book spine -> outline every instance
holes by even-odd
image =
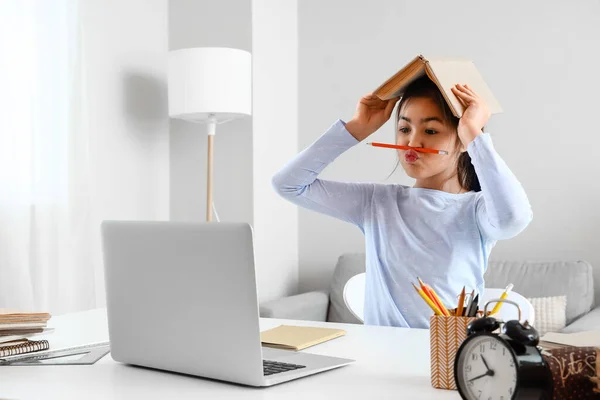
[[[49,342],[46,340],[42,340],[38,341],[33,341],[12,346],[8,346],[0,348],[0,357],[3,357],[28,353],[40,351],[49,349]]]

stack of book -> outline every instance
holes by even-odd
[[[49,333],[52,329],[47,327],[47,323],[52,316],[47,313],[39,313],[25,312],[17,310],[0,308],[0,358],[12,355],[22,354],[49,349],[49,344],[47,340],[31,340],[30,337],[42,334]]]

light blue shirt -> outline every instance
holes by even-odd
[[[337,120],[321,137],[287,163],[272,179],[273,188],[284,198],[298,205],[348,222],[358,227],[364,233],[366,248],[366,280],[364,314],[364,324],[420,328],[428,328],[432,311],[411,285],[419,277],[434,288],[447,308],[457,307],[457,296],[464,287],[482,294],[484,287],[484,275],[490,253],[498,240],[512,238],[525,229],[532,218],[532,210],[524,189],[494,148],[489,133],[480,134],[467,147],[481,186],[481,191],[455,194],[433,189],[409,187],[401,184],[349,183],[317,179],[321,171],[341,154],[360,142],[347,131],[343,120]]]

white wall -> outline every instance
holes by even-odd
[[[100,249],[100,221],[107,219],[167,220],[169,216],[169,154],[166,82],[167,28],[167,0],[87,0],[81,2],[84,61],[85,108],[91,166],[91,181],[93,252],[92,260],[97,280],[101,284],[96,294],[98,306],[104,305],[104,293],[102,259]]]
[[[234,121],[218,126],[215,139],[214,200],[221,221],[241,221],[253,224],[259,298],[261,301],[296,293],[298,280],[297,210],[290,205],[280,202],[270,185],[270,178],[279,167],[297,151],[297,1],[234,0],[214,1],[202,0],[169,0],[169,49],[174,50],[182,48],[212,46],[237,48],[250,51],[253,57],[253,115],[251,119]],[[172,119],[170,123],[171,137],[171,219],[185,221],[201,221],[205,220],[206,184],[206,127]],[[286,90],[285,102],[281,102],[281,94],[277,89],[284,86]]]
[[[254,193],[254,231],[259,297],[263,301],[296,293],[298,286],[298,215],[297,208],[276,195],[271,185],[271,177],[292,157],[297,153],[298,145],[298,36],[297,25],[298,17],[296,0],[252,0],[253,77],[253,106],[254,156],[253,171]]]
[[[251,5],[250,0],[169,0],[169,50],[193,47],[229,47],[252,51]],[[217,131],[214,142],[213,201],[221,221],[230,221],[253,222],[252,153],[252,119],[237,120],[217,126]],[[170,137],[171,219],[178,221],[206,221],[207,134],[205,125],[170,119]]]
[[[600,146],[597,124],[600,56],[596,49],[600,48],[600,3],[590,0],[574,2],[537,0],[525,2],[483,2],[471,0],[459,3],[437,1],[377,0],[367,2],[356,0],[304,0],[299,3],[299,150],[303,149],[323,133],[336,118],[350,119],[360,96],[376,88],[380,83],[417,54],[465,56],[473,60],[504,108],[505,113],[493,116],[488,125],[496,148],[526,189],[533,209],[533,221],[527,229],[516,238],[498,243],[491,255],[491,259],[584,259],[600,265],[600,254],[597,250],[600,233],[600,186],[597,181],[598,167],[594,149]],[[299,210],[300,291],[327,287],[338,256],[344,252],[364,251],[363,237],[359,230],[345,223],[305,210]],[[384,181],[395,165],[395,153],[357,145],[324,171],[322,178],[355,181]],[[393,141],[393,125],[389,123],[373,136],[374,141]],[[400,168],[388,181],[412,185],[414,181]]]

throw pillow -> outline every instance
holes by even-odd
[[[559,331],[566,326],[566,296],[562,295],[562,296],[527,298],[532,304],[534,310],[535,320],[534,326],[541,336],[548,332],[554,332]]]

